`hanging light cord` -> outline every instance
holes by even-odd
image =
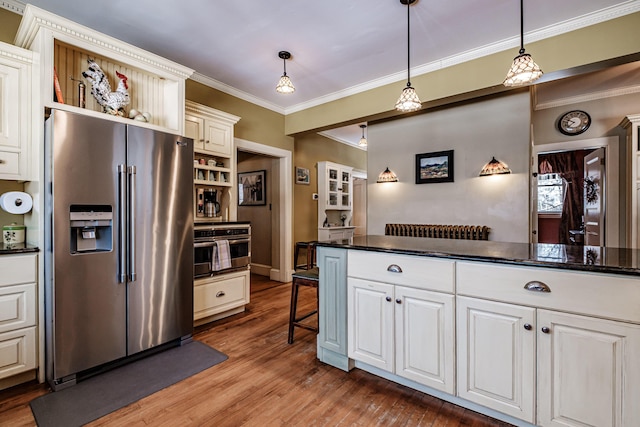
[[[407,87],[411,87],[410,78],[410,10],[411,0],[407,0],[407,29],[408,27],[407,33],[408,35],[407,40],[408,38],[407,47],[407,75],[408,73],[407,82]]]
[[[524,40],[523,42],[524,37],[523,22],[523,0],[520,0],[520,14],[521,34],[521,44],[519,52],[520,56],[521,55],[525,53],[524,44]]]
[[[286,73],[286,58],[283,58],[284,70],[283,76],[284,76],[288,75]]]

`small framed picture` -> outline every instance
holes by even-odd
[[[295,169],[296,176],[295,183],[298,184],[304,184],[308,185],[310,184],[310,180],[309,169],[305,168],[297,167]]]
[[[453,154],[454,150],[416,154],[416,184],[450,182],[454,182],[454,159]]]
[[[250,172],[238,173],[238,206],[253,206],[266,205],[266,181],[265,179],[266,171],[264,170]]]

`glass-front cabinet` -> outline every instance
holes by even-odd
[[[351,225],[352,213],[352,168],[347,166],[325,161],[318,163],[318,240],[326,240],[347,238],[353,236],[353,230],[355,227]]]

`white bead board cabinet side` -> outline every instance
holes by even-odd
[[[33,52],[0,42],[0,179],[24,181],[31,179],[31,172],[33,168],[31,164],[31,127],[32,97],[32,71],[34,59],[38,56]]]
[[[519,426],[635,426],[640,418],[640,354],[640,312],[636,309],[640,294],[640,280],[633,276],[507,265],[491,262],[476,262],[323,247],[318,248],[320,269],[321,321],[318,339],[318,356],[321,361],[346,370],[353,366],[454,403]],[[434,348],[441,348],[440,358],[451,367],[438,386],[433,384],[438,375],[427,377],[431,384],[407,374],[397,362],[408,357],[401,352],[407,347],[419,372],[437,372]],[[348,355],[335,360],[324,356],[323,329],[333,330],[343,328],[348,342]],[[437,327],[443,328],[454,343],[432,344],[430,350],[411,343],[415,339],[429,339],[436,343]],[[404,318],[396,313],[409,307],[407,289],[418,292],[415,315]],[[421,320],[431,324],[404,335],[398,325],[411,325]],[[532,281],[548,285],[552,292],[528,291],[524,286]],[[327,288],[347,289],[348,305],[343,309],[338,303],[343,295]],[[379,270],[394,264],[402,268],[404,273],[388,278],[395,273]],[[328,274],[323,278],[322,270],[327,258],[331,260]],[[348,318],[345,326],[339,322],[343,314]],[[434,294],[444,298],[440,301],[433,299]],[[334,293],[333,301],[326,297]]]
[[[21,254],[17,255],[4,255],[0,256],[0,303],[0,390],[23,382],[35,379],[37,364],[37,340],[36,319],[38,314],[37,303],[36,254]]]

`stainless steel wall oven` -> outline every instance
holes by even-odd
[[[251,261],[251,226],[247,223],[200,223],[194,227],[194,277],[197,278],[227,273],[233,271],[248,269]],[[217,249],[219,251],[219,242],[224,240],[228,241],[229,249],[230,267],[222,268],[216,265],[215,258]]]

